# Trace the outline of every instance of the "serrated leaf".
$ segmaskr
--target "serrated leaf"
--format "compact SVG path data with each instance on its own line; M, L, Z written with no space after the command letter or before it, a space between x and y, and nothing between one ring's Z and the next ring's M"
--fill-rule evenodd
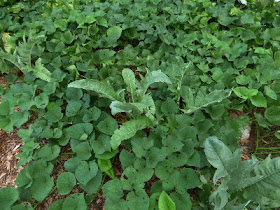
M57 186L59 194L64 195L68 194L73 188L76 184L76 179L74 174L70 172L65 172L61 174L60 174L57 180Z
M133 120L128 121L124 123L123 124L120 128L116 130L111 138L111 144L113 149L117 149L123 140L126 140L132 137L136 134L136 132L152 125L152 124L149 118L145 117L140 117L140 118Z
M134 111L135 113L139 113L139 111L140 111L136 105L136 103L133 104L124 102L117 101L113 101L110 105L110 107L112 115L116 115L118 113L123 113L121 112L130 113Z
M68 85L68 87L78 88L82 88L82 89L94 91L98 93L102 97L109 98L107 99L118 101L119 97L118 97L117 93L111 85L107 83L98 81L99 80L91 80L87 79L89 80L78 80L73 82Z
M172 199L169 196L165 191L162 191L162 192L159 197L159 201L158 206L159 210L176 210L176 206Z
M31 57L33 49L35 45L38 41L44 37L45 36L40 36L36 37L30 37L27 42L25 38L24 39L22 43L19 43L18 47L16 49L19 55L19 63L22 64L29 66L31 66Z
M225 146L223 142L219 141L216 137L210 137L206 139L204 143L204 149L206 156L207 159L210 164L216 168L217 168L217 172L216 170L214 178L214 183L216 183L218 179L225 176L229 174L228 167L227 169L227 164L228 160L232 157L232 154L228 147Z
M152 71L152 72L147 74L147 75L142 82L143 82L142 85L143 93L145 93L150 85L152 85L152 84L160 82L168 84L172 84L172 83L168 76L159 70L160 71Z
M41 58L37 59L35 63L34 70L32 69L30 70L33 70L34 75L43 80L49 82L51 81L51 75L52 75L50 71L42 65Z
M255 166L250 174L250 177L246 178L247 179L243 181L247 184L243 188L244 194L243 192L244 197L250 200L258 201L262 196L266 196L271 192L275 191L279 191L280 181L280 158L278 157L273 159L272 160L270 156L266 158L266 159Z
M189 114L200 109L207 107L213 104L222 102L222 101L230 96L232 92L232 90L215 90L209 93L203 92L199 90L195 98L194 95L191 89L189 88L187 88L184 98L184 99L186 103L186 107L189 109L182 109L183 112Z
M131 70L126 68L122 70L122 76L127 87L127 91L131 93L133 98L134 94L134 93L137 87L137 83L134 72Z

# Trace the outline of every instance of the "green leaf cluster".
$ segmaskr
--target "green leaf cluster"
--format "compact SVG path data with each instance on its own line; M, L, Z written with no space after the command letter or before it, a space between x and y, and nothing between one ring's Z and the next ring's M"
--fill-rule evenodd
M58 0L36 1L31 0L11 1L0 1L0 69L6 85L1 85L0 128L6 131L16 130L23 143L18 164L23 167L17 179L17 188L0 188L0 206L9 209L33 209L56 191L64 198L54 202L49 209L87 209L100 192L105 196L105 209L161 210L170 209L217 209L274 208L279 207L279 191L272 186L278 185L278 158L260 161L256 159L240 162L240 150L236 150L243 127L253 122L267 130L280 125L280 74L279 3L271 1L232 0L224 1L202 0L191 1L163 0L143 1L119 0ZM235 112L245 115L232 118ZM209 136L217 136L223 143L214 139Z

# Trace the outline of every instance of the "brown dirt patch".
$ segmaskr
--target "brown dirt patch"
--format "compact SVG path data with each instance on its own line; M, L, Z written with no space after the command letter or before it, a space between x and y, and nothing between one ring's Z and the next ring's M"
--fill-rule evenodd
M1 129L0 130L0 187L6 187L10 186L15 187L15 181L19 173L22 168L17 168L17 164L19 160L20 159L15 156L20 153L20 150L23 143L20 140L20 139L17 134L17 129L14 130L16 131L11 132L7 132ZM0 85L1 85L5 88L9 87L8 86L7 82L4 76L0 76Z
M15 187L15 181L18 175L22 168L23 167L17 168L17 164L19 160L15 155L19 154L20 152L21 147L23 144L17 134L17 131L11 132L6 132L2 130L0 130L0 188L10 186Z

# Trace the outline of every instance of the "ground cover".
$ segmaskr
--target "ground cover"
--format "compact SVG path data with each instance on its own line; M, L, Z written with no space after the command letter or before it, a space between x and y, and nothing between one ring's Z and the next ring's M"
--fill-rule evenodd
M6 209L131 209L135 210L156 209L162 210L185 209L268 209L280 207L279 193L280 179L280 132L280 70L280 29L279 4L272 1L259 2L242 0L215 1L207 0L185 1L163 0L144 1L118 0L36 1L24 0L20 1L1 1L0 6L0 66L2 78L0 113L1 143L1 175L0 206ZM13 174L18 174L16 180L6 165L11 162L19 167Z

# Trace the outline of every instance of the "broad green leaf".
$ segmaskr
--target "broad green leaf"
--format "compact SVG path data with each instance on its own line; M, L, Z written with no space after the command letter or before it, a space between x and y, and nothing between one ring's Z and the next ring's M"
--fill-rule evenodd
M103 193L106 199L116 199L120 198L124 195L123 192L121 181L118 179L113 179L115 180L111 180L105 183L102 188Z
M265 87L264 91L266 95L272 99L277 100L277 95L274 90L272 90L269 86L265 86Z
M106 152L111 150L110 137L108 135L100 134L97 139L94 140L90 142L90 144L93 150L96 155L104 154Z
M68 87L78 88L82 88L82 89L94 91L98 93L102 97L109 98L107 99L118 101L119 99L119 95L118 97L117 93L111 85L105 82L99 82L101 81L90 79L92 80L86 80L82 79L84 80L78 80L73 82L68 85Z
M99 169L103 172L105 172L112 168L112 164L110 160L106 160L98 159L98 163Z
M41 202L42 201L46 198L53 187L54 186L54 182L52 177L46 176L45 177L39 178L34 180L32 184L31 189L32 195L36 200Z
M176 209L192 209L192 202L189 194L185 192L186 193L181 194L174 192L173 191L170 195L171 199L173 200L176 205Z
M149 118L145 117L140 117L140 118L133 120L128 121L124 123L123 124L119 129L115 130L115 131L111 139L111 144L113 149L117 149L123 140L126 140L134 136L136 133L138 131L151 126L152 124L152 123Z
M107 37L105 39L109 45L107 45L107 47L110 46L117 46L117 41L120 37L122 33L122 28L118 26L113 26L107 30Z
M26 204L20 203L22 204L13 205L11 210L33 210L33 208L30 204Z
M96 107L93 107L89 109L87 113L83 116L83 121L86 122L97 121L99 118L101 114L101 110L100 109Z
M126 150L122 150L119 156L119 158L121 162L122 168L125 169L133 165L136 160L136 158L134 154L130 153Z
M97 129L101 132L105 134L112 135L117 128L118 128L118 124L116 120L110 116L108 116L108 117L104 119L105 120L99 122L97 125Z
M154 147L153 147L146 153L145 157L146 161L146 166L149 168L155 168L157 164L161 161L163 161L166 157L165 151L164 153L161 149Z
M94 59L94 63L99 64L104 64L106 65L113 64L115 58L114 56L116 52L114 50L106 49L102 49L95 51L92 55L92 56Z
M54 26L57 28L62 29L60 30L65 31L67 27L68 22L64 19L58 19L54 21Z
M29 116L29 112L28 111L25 111L21 112L15 112L11 115L10 116L11 121L13 125L19 128L25 123L28 121Z
M95 157L100 159L107 160L108 160L114 157L119 153L118 149L115 150L110 151L108 151L102 154L95 154ZM109 141L110 146L111 148L111 145Z
M12 110L12 108L9 101L5 101L1 103L0 106L0 115L9 115Z
M64 201L62 206L62 210L74 209L77 210L86 210L87 208L87 206L85 201L84 194L80 193L75 193L77 194L72 194L67 197Z
M75 146L74 150L77 155L78 158L82 160L88 160L91 156L91 148L88 142L83 142L79 143L79 144Z
M139 158L143 157L150 148L153 147L154 143L154 140L150 138L144 137L142 138L134 138L131 140L132 148L133 151L135 155Z
M76 115L79 111L80 110L82 105L80 101L68 101L68 103L66 107L66 116L68 117L72 117Z
M47 111L44 116L48 121L53 122L51 123L57 122L63 117L62 110L62 108L58 105L54 103L49 103L47 107Z
M64 43L69 44L71 44L74 40L75 39L74 35L71 35L73 34L69 31L66 31L61 37L61 39Z
M64 163L64 166L66 170L74 173L78 167L81 161L78 157L74 157L69 159Z
M151 119L153 120L153 115L155 114L156 110L155 104L153 99L151 95L150 94L146 94L142 96L141 97L141 101L134 103L130 103L134 106L142 113L143 112L145 112L145 115Z
M43 92L44 93L42 93L34 98L35 104L37 107L37 108L44 109L46 108L49 102L49 98L47 94Z
M128 207L131 209L140 210L147 210L149 207L149 198L147 194L144 189L139 190L130 192L129 192L126 198Z
M1 208L5 209L9 209L12 205L18 198L19 194L17 189L12 187L7 187L5 188L0 188L0 204Z
M179 108L176 102L170 98L167 98L166 101L163 102L161 106L161 111L167 116L173 115L174 114L179 111Z
M265 107L266 109L267 105L267 101L266 99L261 92L258 92L257 95L252 96L250 99L250 100L254 106L259 107Z
M66 92L66 96L64 97L68 100L77 100L81 99L83 95L83 91L80 89L67 87Z
M258 90L256 89L249 89L246 87L236 87L238 88L234 88L234 90L233 90L236 95L241 98L245 100L246 100L258 94Z
M77 179L81 184L85 185L94 177L95 177L98 171L98 167L95 161L85 162L87 161L81 161L78 166L75 172L75 175Z
M268 107L265 112L265 116L269 122L273 123L277 125L280 125L280 106L270 106L272 107Z
M86 140L87 138L87 136L89 136L93 130L93 125L89 123L78 123L76 124L71 126L66 129L67 134L72 138L70 139L79 140ZM87 135L84 135L85 134Z
M199 186L200 182L199 176L197 174L194 169L188 168L183 168L180 172L180 179L179 177L178 183L176 187L178 190L182 187L184 190L182 190L183 192L186 189L191 189Z
M60 174L57 180L57 186L59 194L64 195L65 195L71 192L71 191L76 184L76 179L74 174L70 172L65 172L61 174Z
M165 191L161 191L163 192L160 194L158 206L159 210L176 210L176 206L174 202Z
M53 202L49 208L49 210L61 210L62 208L62 207L64 200L57 200Z
M13 131L13 124L10 119L6 117L7 118L1 118L0 121L0 128L6 131L11 132Z
M59 156L60 152L60 147L56 145L50 146L52 145L48 144L44 146L39 149L34 156L34 160L35 158L37 159L41 159L45 161L49 161L53 160Z
M118 26L114 26L110 28L107 30L107 36L115 40L118 40L116 39L120 38L122 32L122 28Z
M99 170L96 176L89 181L86 185L82 185L82 184L80 185L83 190L87 192L87 194L91 195L98 192L99 189L102 182L102 172Z

